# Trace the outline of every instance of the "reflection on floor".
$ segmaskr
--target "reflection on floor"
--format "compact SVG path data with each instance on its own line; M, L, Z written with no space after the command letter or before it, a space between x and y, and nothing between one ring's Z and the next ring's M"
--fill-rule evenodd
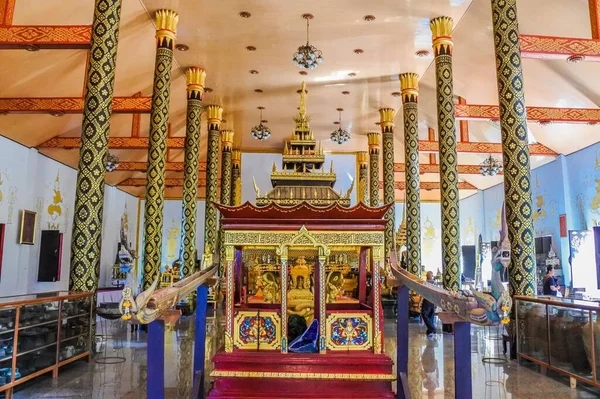
M67 398L122 399L145 398L146 358L145 334L140 332L130 332L128 327L117 322L112 329L113 334L123 339L126 362L112 365L79 362L60 371L58 379L54 380L49 376L38 378L14 394L14 399L37 398ZM482 358L502 358L502 342L496 339L496 330L472 328L472 357L473 397L478 399L531 398L600 398L600 390L593 390L579 383L576 390L569 389L568 379L549 372L544 376L532 368L518 365L515 361L496 364L482 362ZM423 333L425 327L413 322L410 326L409 381L412 398L454 398L453 377L454 369L452 335L439 334L437 341L430 342ZM193 319L181 319L166 336L165 397L170 399L189 398L192 383ZM391 355L395 355L395 321L386 319L386 333L385 351ZM207 353L212 353L219 344L215 339L218 326L215 320L209 327ZM120 354L115 352L113 342L109 341L107 346L108 356Z

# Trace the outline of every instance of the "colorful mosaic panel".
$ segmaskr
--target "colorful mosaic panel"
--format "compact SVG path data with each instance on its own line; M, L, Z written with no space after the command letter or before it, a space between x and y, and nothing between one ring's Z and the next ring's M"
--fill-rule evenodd
M279 349L281 346L281 318L277 312L242 311L235 313L234 322L234 346L239 349Z
M366 350L372 348L372 320L370 315L357 313L332 313L327 318L327 348L331 350Z

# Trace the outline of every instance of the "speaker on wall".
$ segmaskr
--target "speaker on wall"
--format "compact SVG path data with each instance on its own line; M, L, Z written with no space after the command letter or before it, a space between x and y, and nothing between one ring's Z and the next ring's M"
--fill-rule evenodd
M42 230L38 277L38 282L54 282L60 280L60 273L62 249L62 234L57 230Z

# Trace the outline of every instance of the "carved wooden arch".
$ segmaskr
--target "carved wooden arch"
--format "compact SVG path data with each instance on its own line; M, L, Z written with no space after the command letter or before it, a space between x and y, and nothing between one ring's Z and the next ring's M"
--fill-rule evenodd
M288 252L288 247L310 247L317 248L319 253L319 257L326 257L330 255L330 250L328 246L318 241L308 229L303 225L298 232L290 241L283 243L277 248L276 252L278 256L282 257L287 258Z

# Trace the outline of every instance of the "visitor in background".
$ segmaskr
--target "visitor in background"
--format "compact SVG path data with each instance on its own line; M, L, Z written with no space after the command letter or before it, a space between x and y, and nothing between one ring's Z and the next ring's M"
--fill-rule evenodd
M434 322L435 312L435 305L427 300L428 299L423 298L421 308L421 315L424 322L427 328L426 332L427 338L431 340L435 339L436 329ZM434 276L432 271L427 271L426 276L426 281L431 284L435 284Z
M549 265L547 268L547 273L544 279L543 286L543 294L546 295L557 296L559 288L558 283L554 275L554 271L553 266Z

